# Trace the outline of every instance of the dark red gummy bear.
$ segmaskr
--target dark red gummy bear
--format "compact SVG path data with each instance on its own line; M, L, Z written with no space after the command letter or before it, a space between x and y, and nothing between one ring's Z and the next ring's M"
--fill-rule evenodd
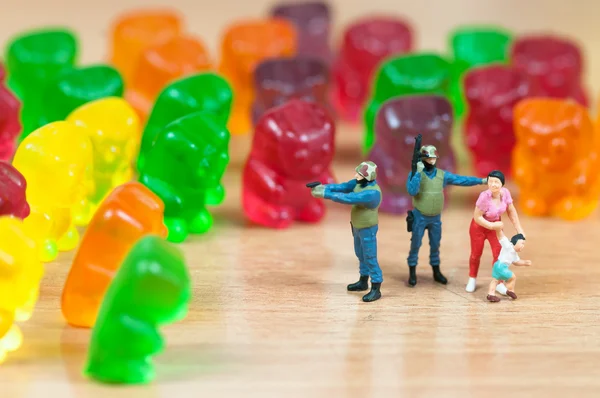
M316 58L298 57L280 58L266 60L258 65L254 72L255 99L252 112L253 120L255 125L264 112L269 109L283 104L293 98L317 102L330 111L328 100L328 94L330 79L329 69L325 63Z
M30 208L26 198L26 181L23 175L15 168L10 164L0 160L0 216L11 215L23 219L29 216Z
M571 98L585 106L589 103L588 96L582 82L583 66L583 57L580 48L573 42L565 38L551 35L532 35L518 38L513 44L511 52L511 62L518 69L526 73L544 96L556 98Z
M389 56L403 54L412 50L413 42L413 36L412 29L408 23L400 19L388 17L373 17L360 20L351 25L345 32L339 56L332 69L333 81L332 102L337 114L343 119L350 121L357 121L362 115L364 105L370 93L371 79L381 61Z
M317 58L329 64L331 60L331 50L329 41L331 22L331 11L329 6L325 2L315 1L295 3L282 3L275 6L271 11L271 16L276 17L283 18L293 23L296 28L298 33L297 54L309 56Z
M21 130L21 124L19 118L21 104L14 94L6 87L5 80L5 68L0 63L0 160L10 161L15 153L18 136Z
M418 134L422 134L422 145L435 145L439 155L436 165L439 169L455 173L456 165L455 157L451 145L451 136L453 124L453 113L451 104L445 97L433 95L420 95L397 97L385 102L377 113L375 123L376 141L367 158L378 165L378 173L377 180L382 192L383 199L380 208L382 212L398 214L405 214L407 210L412 209L412 200L406 189L406 184L411 168L411 161L413 154L415 138ZM446 196L449 190L445 190Z
M528 75L514 67L503 65L491 65L472 69L466 74L463 82L465 95L468 106L468 111L464 130L466 137L466 144L470 151L473 159L475 169L478 175L486 175L493 170L502 170L508 177L511 173L511 155L515 142L513 123L513 108L522 99L539 94Z
M251 221L266 227L282 229L288 227L295 221L315 223L321 220L325 214L325 207L323 200L312 197L310 189L306 187L307 182L318 181L324 184L335 182L330 169L334 153L335 125L329 113L319 104L297 99L293 99L283 105L270 109L260 118L255 129L251 151L244 167L242 200L245 214Z

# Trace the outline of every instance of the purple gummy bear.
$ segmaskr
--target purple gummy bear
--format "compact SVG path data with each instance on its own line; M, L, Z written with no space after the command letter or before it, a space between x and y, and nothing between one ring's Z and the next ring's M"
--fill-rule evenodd
M451 145L451 136L453 125L453 115L451 103L444 96L430 95L415 95L398 97L385 101L376 115L375 128L375 143L367 158L377 164L379 169L377 180L382 192L383 199L380 208L382 212L398 214L405 213L412 208L412 200L406 189L406 182L411 169L411 161L413 154L415 138L418 134L422 134L422 145L433 145L437 148L439 155L436 168L455 173L456 165L455 157ZM448 190L444 190L446 198ZM445 205L449 202L445 199Z
M307 1L309 2L291 3L281 3L273 7L271 11L271 16L286 19L292 22L296 27L298 31L298 43L297 54L311 56L319 58L328 64L330 63L332 56L329 40L331 20L331 13L330 8L327 3L318 1Z
M328 95L330 79L329 68L324 62L316 58L302 57L293 57L291 58L274 58L261 62L255 69L253 78L255 89L255 97L252 109L252 118L255 125L264 112L271 108L281 105L293 98L301 99L318 103L331 113L330 107L328 103Z

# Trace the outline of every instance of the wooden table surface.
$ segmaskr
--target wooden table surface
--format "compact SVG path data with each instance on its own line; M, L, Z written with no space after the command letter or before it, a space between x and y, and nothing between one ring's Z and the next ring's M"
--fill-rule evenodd
M382 215L379 232L379 260L383 270L382 300L363 304L360 293L348 293L345 285L356 280L358 271L349 228L349 208L331 203L325 220L317 226L297 225L283 232L248 226L240 207L240 168L249 148L248 136L232 138L232 163L225 178L228 195L225 204L214 210L216 225L207 235L195 237L182 245L194 282L194 300L186 320L163 329L168 343L166 351L155 358L158 377L150 386L110 388L88 381L81 374L90 332L66 326L60 314L60 295L74 252L64 254L47 266L34 318L23 325L25 345L0 366L0 398L34 397L182 397L430 397L596 397L600 396L600 269L599 264L600 221L597 213L581 223L521 217L529 239L522 257L533 260L534 266L516 268L518 300L491 304L485 301L485 289L491 273L489 248L485 250L476 293L465 293L469 251L468 228L475 199L481 187L454 189L449 210L443 215L442 270L450 282L445 286L433 283L427 260L427 239L421 253L417 287L406 287L409 238L403 216ZM587 45L590 85L595 93L600 89L598 35L592 36L600 5L572 0L568 13L564 1L529 1L525 7L514 1L429 1L416 7L417 2L344 0L337 3L340 25L368 10L402 10L414 19L423 47L442 48L446 31L460 22L479 21L502 23L516 30L551 28L574 35ZM71 24L83 37L85 63L104 58L107 26L118 11L143 3L127 0L90 4L62 0L63 9L41 1L24 0L10 4L9 17L0 28L0 39L37 24ZM219 32L230 19L261 15L268 2L258 0L234 6L234 0L222 0L217 3L184 1L171 2L188 13L191 29L216 47ZM354 166L362 160L359 151L360 129L340 124L334 172L339 180L352 178Z

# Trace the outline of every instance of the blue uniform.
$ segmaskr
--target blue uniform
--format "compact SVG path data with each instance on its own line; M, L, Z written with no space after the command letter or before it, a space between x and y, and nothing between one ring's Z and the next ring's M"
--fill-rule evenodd
M354 240L354 247L355 253L359 261L359 269L360 275L370 277L372 283L382 283L383 279L382 272L377 259L377 238L378 224L370 227L358 229L352 226L352 232ZM375 190L366 190L359 192L353 192L358 182L354 179L344 183L336 184L329 184L325 186L324 198L341 204L360 205L372 209L377 208L381 201L381 193ZM375 181L367 183L367 186L375 185Z
M411 244L408 259L408 265L412 267L417 265L418 261L418 254L422 243L422 239L426 230L428 231L428 235L430 247L430 265L435 266L440 266L440 246L442 234L442 229L441 214L430 216L423 215L416 209L412 210L414 218L412 229ZM448 185L461 186L470 186L481 185L483 182L482 178L457 175L444 170L443 188ZM410 196L414 196L419 193L421 180L421 173L417 173L411 180L412 172L411 172L407 181L407 190ZM423 172L428 178L433 179L437 173L437 167L429 171L423 170Z

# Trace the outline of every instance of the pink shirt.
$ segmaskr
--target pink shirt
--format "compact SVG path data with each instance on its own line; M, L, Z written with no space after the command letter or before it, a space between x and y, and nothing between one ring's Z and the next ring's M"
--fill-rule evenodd
M502 214L506 211L508 207L513 201L509 190L505 188L501 188L500 195L500 204L495 204L492 198L492 194L490 190L483 191L480 195L476 203L476 207L483 211L483 217L488 221L492 222L500 220Z

